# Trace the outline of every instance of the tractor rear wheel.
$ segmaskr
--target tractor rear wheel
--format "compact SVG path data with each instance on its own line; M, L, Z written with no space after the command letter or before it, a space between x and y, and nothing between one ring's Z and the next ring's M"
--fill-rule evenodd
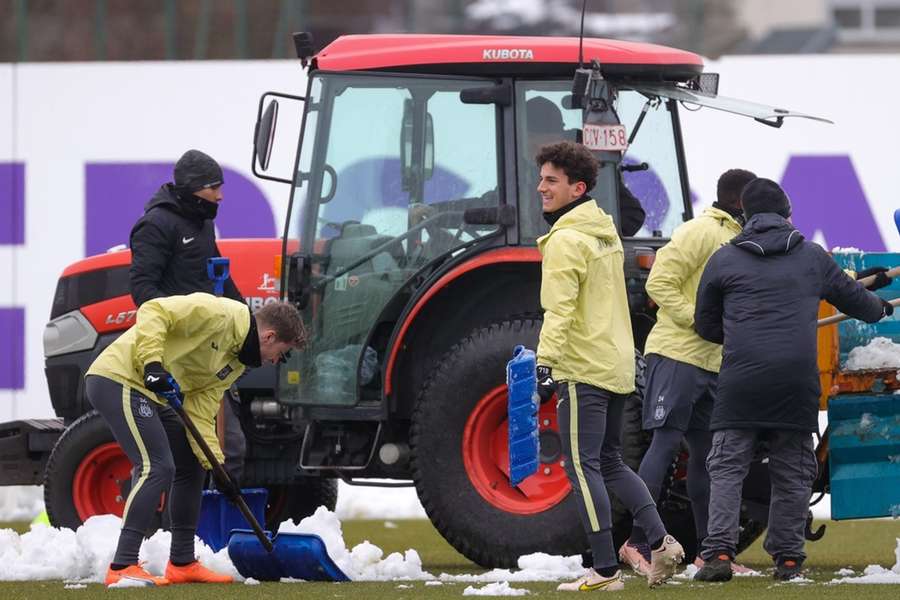
M450 544L466 557L484 567L515 567L519 556L536 552L567 555L581 553L587 545L563 468L554 402L545 403L540 411L541 464L537 472L515 487L509 485L508 470L505 368L517 343L535 348L541 324L537 319L522 318L506 321L476 330L446 353L420 392L413 415L410 438L413 476L419 497L431 521Z

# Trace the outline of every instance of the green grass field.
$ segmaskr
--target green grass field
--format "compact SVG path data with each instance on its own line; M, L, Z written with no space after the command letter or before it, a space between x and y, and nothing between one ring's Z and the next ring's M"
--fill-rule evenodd
M900 521L879 520L838 523L828 521L828 531L821 541L807 544L809 575L817 584L777 584L769 577L739 578L727 584L705 584L689 582L665 586L649 593L644 581L636 578L628 579L625 590L614 597L645 598L650 594L655 598L720 598L761 600L773 594L779 599L808 598L820 599L852 597L856 600L900 597L900 585L821 585L836 577L834 571L847 566L859 572L869 564L878 564L890 568L894 563L895 538L900 537ZM281 598L364 600L398 600L459 598L469 583L445 583L440 586L427 586L422 582L349 583L269 583L253 586L235 584L230 586L176 586L154 590L138 589L108 590L100 585L90 585L83 589L66 590L60 581L40 582L0 582L0 600L84 599L107 598L112 594L117 598L149 598L191 600L205 600ZM483 571L457 553L438 535L429 522L424 520L396 521L398 528L386 529L382 521L347 521L342 525L348 548L367 539L388 553L415 547L421 556L424 569L435 575L442 573L477 573ZM762 549L761 540L741 556L741 562L759 570L770 567L769 558ZM556 583L513 583L513 587L526 589L547 598L566 598L572 595L554 591ZM27 531L27 524L0 524L0 527L12 527L20 531Z

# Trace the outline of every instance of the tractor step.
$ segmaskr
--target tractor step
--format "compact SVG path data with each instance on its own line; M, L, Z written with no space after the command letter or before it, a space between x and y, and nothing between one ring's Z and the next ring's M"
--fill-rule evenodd
M838 396L830 400L828 410L830 437L829 453L832 518L836 520L858 518L896 516L900 509L900 412L900 396L888 394Z

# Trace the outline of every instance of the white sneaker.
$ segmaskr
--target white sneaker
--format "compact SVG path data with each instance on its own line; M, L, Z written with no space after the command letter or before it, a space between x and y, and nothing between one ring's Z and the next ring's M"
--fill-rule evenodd
M574 581L560 584L557 588L558 591L588 592L591 591L621 591L624 587L620 571L616 571L616 573L610 577L604 577L600 575L591 567L585 575L579 578Z
M664 582L672 577L675 573L677 565L683 561L684 557L684 551L680 543L672 535L665 535L662 546L658 549L651 549L651 562L649 572L647 573L648 583L651 588Z

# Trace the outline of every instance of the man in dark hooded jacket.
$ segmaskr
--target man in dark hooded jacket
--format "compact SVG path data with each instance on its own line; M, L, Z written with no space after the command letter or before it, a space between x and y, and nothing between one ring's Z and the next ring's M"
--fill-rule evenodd
M737 540L742 485L758 441L768 442L769 472L772 484L768 531L764 546L775 562L775 579L788 580L799 576L804 558L804 530L812 484L818 471L811 436L818 428L819 375L816 362L817 314L821 298L848 315L871 323L893 313L892 306L851 279L819 245L806 241L790 222L791 201L776 182L758 177L747 184L740 197L747 222L740 234L712 255L700 280L695 311L695 329L703 339L724 345L717 400L713 409L711 424L714 436L707 462L710 478L709 530L700 554L706 563L694 578L703 581L725 581L731 579Z
M222 169L214 159L200 150L185 151L174 167L174 183L164 183L145 206L145 213L134 225L130 237L132 256L130 271L130 290L136 306L156 298L200 292L214 293L214 282L208 277L207 262L210 257L220 257L215 238L214 219L223 196L221 188L224 182ZM223 405L225 467L238 482L242 473L246 442L237 414L239 401L235 387L225 394ZM227 277L224 287L224 296L243 303L244 299L231 277Z

